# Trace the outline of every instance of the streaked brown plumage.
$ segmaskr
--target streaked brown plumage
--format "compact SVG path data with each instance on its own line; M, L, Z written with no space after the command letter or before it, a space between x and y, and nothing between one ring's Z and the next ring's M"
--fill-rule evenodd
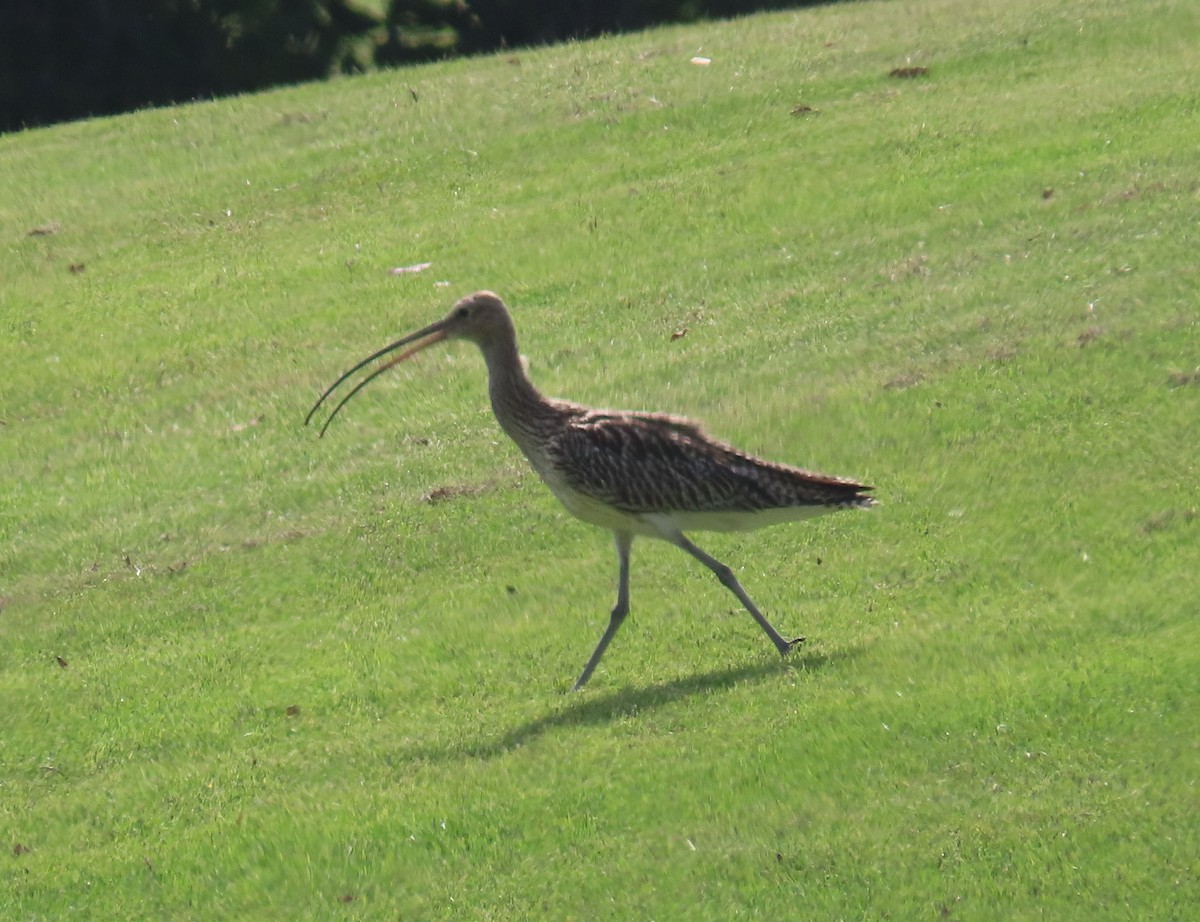
M783 654L804 639L785 640L761 614L728 567L705 553L684 536L686 530L745 530L808 517L841 508L867 508L876 504L864 484L755 458L710 437L691 421L667 415L595 410L540 395L524 371L511 318L503 302L492 292L478 292L459 301L445 318L370 355L343 374L321 396L306 418L307 424L331 393L351 375L397 349L409 348L375 368L336 405L321 430L322 436L342 406L378 375L426 347L447 338L466 338L479 345L488 367L489 395L497 420L558 499L579 519L614 531L619 561L618 599L604 633L574 687L578 689L586 683L628 611L629 555L633 537L643 535L669 541L701 561L735 594Z

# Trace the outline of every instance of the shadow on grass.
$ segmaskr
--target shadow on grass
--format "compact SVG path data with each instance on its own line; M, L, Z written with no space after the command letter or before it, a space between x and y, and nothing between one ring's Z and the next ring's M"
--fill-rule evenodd
M862 651L854 648L828 654L815 652L785 660L779 659L710 671L641 687L631 686L594 696L595 692L570 693L564 704L548 714L523 722L498 739L481 739L476 742L464 741L444 746L417 746L403 755L404 760L443 761L470 758L492 758L520 748L557 729L603 724L622 719L696 695L708 693L794 671L814 671L855 657Z

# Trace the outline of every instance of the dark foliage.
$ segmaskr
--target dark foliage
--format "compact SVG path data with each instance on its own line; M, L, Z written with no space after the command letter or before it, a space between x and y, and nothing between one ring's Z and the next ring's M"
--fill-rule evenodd
M255 90L268 86L319 78L358 67L352 47L381 65L395 65L450 55L483 53L507 47L536 45L648 27L659 23L736 15L765 9L809 5L823 0L391 0L383 23L353 7L353 0L0 0L0 131L144 107Z
M479 54L509 47L532 46L646 28L657 24L734 16L772 9L813 5L832 0L393 0L388 18L388 37L376 57L376 64L404 63L449 54Z
M378 26L375 20L353 9L345 0L5 0L0 5L0 130L258 89L270 85L319 78L352 65L346 53L346 41Z

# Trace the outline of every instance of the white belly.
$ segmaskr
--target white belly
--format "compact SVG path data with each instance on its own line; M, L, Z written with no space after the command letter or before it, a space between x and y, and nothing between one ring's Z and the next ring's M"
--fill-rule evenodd
M832 511L829 506L801 506L752 511L669 511L650 513L634 513L624 512L570 488L552 478L543 477L548 487L573 516L588 523L611 530L670 540L675 534L696 531L718 531L725 532L754 530L776 524L806 519Z

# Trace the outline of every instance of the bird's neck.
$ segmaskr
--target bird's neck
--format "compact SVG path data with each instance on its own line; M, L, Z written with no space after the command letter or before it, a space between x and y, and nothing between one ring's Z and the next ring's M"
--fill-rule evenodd
M509 437L513 439L526 455L532 459L531 451L536 451L541 442L539 435L554 415L550 402L537 389L524 371L515 340L491 344L483 350L489 377L489 396L496 419Z

